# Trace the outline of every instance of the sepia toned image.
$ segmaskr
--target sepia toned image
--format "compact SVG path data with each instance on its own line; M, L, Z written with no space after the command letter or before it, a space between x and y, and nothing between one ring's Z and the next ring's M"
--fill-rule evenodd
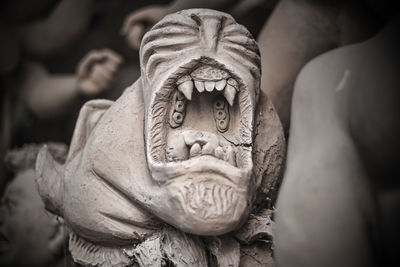
M251 267L398 266L397 251L400 234L400 185L397 155L400 150L400 15L396 5L388 1L360 0L343 1L323 0L165 0L155 1L109 0L6 0L0 4L1 139L0 144L0 266L58 267L91 266L103 267L148 266Z

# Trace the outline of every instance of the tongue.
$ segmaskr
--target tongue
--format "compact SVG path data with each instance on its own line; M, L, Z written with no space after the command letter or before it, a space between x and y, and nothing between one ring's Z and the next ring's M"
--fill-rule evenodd
M169 133L166 153L167 157L167 161L180 161L199 156L210 155L222 160L224 160L236 167L236 149L227 141L221 137L212 133L208 132L193 130L184 130L182 131L174 131Z

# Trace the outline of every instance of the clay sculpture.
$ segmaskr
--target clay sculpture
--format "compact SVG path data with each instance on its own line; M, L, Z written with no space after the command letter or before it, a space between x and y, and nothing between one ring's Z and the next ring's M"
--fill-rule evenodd
M37 182L41 195L49 210L61 215L70 229L70 251L76 262L86 265L107 266L126 266L137 262L142 266L161 265L161 261L167 258L178 266L204 266L211 263L206 257L205 248L212 253L220 264L223 259L238 267L240 254L238 241L245 233L237 234L245 223L261 211L272 208L285 154L285 143L282 127L273 106L260 89L260 58L257 44L249 32L228 14L206 9L190 9L166 16L143 37L140 50L141 76L117 101L93 100L86 103L81 110L65 164L61 165L54 161L45 146L39 153L36 166L39 178ZM232 262L225 256L230 253L234 256ZM152 262L149 255L156 257Z

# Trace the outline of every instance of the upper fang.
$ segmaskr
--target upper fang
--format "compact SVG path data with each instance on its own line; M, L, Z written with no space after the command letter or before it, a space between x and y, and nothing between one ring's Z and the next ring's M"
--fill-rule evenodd
M187 81L191 81L193 79L188 75L184 75L186 76L183 76L176 81L176 85L179 85Z
M235 98L236 93L236 89L232 86L229 84L227 84L224 91L224 95L226 99L230 106L232 106Z
M184 94L186 98L186 99L191 100L192 96L193 88L193 83L190 79L190 81L186 81L179 85L178 86L178 90Z

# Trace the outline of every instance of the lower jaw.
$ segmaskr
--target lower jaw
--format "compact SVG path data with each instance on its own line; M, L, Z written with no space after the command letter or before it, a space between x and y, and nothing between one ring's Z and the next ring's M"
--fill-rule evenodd
M174 217L170 223L174 225L181 230L188 233L205 236L211 236L225 234L238 228L247 216L248 208L246 194L243 192L237 192L233 187L230 191L226 188L220 191L221 195L211 191L198 192L195 188L201 188L201 183L190 187L169 187L169 198L173 209L177 216ZM217 190L225 186L216 184L214 188Z
M158 162L150 161L148 156L148 165L153 180L157 182L161 193L159 200L165 200L158 203L157 211L160 213L156 215L166 222L185 232L198 235L207 236L221 235L237 229L248 216L250 196L249 187L252 171L252 159L248 160L249 164L244 168L239 168L232 165L225 161L221 160L209 155L198 156L184 161L170 162Z

